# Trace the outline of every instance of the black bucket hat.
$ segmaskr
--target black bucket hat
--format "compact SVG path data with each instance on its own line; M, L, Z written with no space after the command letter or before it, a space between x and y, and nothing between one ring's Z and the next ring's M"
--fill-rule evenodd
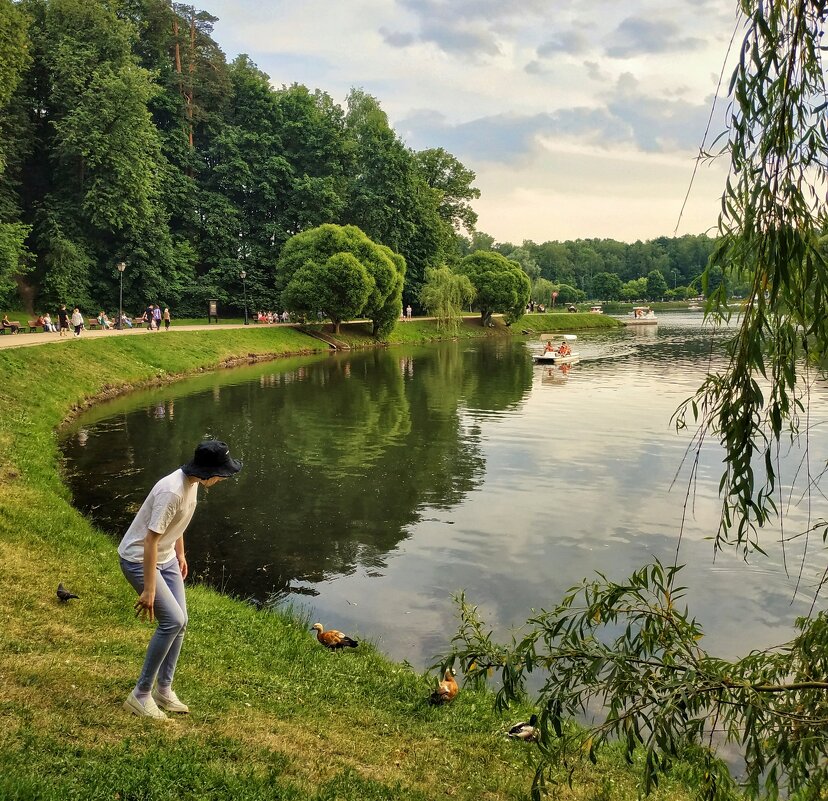
M208 440L201 443L196 447L193 458L189 463L182 465L181 469L186 475L202 479L208 479L215 476L228 477L233 475L240 471L243 463L230 457L229 447L226 443L216 440Z

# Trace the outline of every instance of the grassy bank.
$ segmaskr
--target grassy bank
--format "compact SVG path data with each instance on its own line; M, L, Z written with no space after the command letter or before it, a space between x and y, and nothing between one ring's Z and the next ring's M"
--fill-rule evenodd
M530 335L543 332L572 332L591 328L620 327L622 323L611 317L602 315L561 313L527 314L511 326L506 326L501 317L494 317L492 327L482 327L479 315L464 317L456 329L452 331L441 330L434 320L417 318L398 324L385 340L388 345L407 344L418 344L447 339L470 339L486 337ZM359 323L344 323L335 338L351 347L364 347L373 346L377 343L371 335L370 325ZM306 326L311 330L317 328L330 333L331 325L318 326Z
M136 678L150 629L132 616L133 595L118 571L114 541L74 510L60 476L55 427L90 398L247 358L313 351L325 345L291 329L259 328L157 336L84 339L58 345L0 351L4 390L0 420L0 726L5 735L0 746L0 798L7 799L298 799L517 799L528 798L534 748L506 740L502 733L510 721L494 715L489 698L465 690L448 708L428 707L429 680L404 666L389 662L368 645L343 655L329 654L314 642L305 619L265 613L199 586L189 589L191 624L175 685L194 713L162 725L128 716L119 706ZM572 788L562 784L560 798L585 799L635 799L634 781L613 751L594 766L574 774ZM54 595L59 580L80 595L81 599L61 606ZM686 798L677 781L660 786L656 799Z

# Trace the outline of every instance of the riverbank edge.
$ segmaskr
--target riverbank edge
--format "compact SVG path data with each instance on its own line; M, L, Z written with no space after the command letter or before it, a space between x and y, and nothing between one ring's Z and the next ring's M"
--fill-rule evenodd
M450 709L431 709L423 703L430 687L426 678L366 646L339 659L315 645L300 614L259 614L249 605L198 586L189 591L193 622L179 682L196 708L208 711L162 728L128 717L118 706L135 677L148 633L131 618L132 595L117 569L113 540L75 510L60 474L56 431L61 423L101 399L222 366L327 350L288 328L233 332L187 332L160 341L151 337L80 341L58 348L12 349L0 353L4 387L0 434L0 560L5 567L0 612L5 637L0 647L0 717L6 737L0 748L0 795L5 798L92 798L90 786L126 798L149 779L161 781L165 768L190 775L191 792L176 797L204 797L204 787L226 786L226 798L270 797L275 785L285 798L317 799L336 792L338 798L430 798L451 787L455 798L520 798L526 793L531 776L531 751L504 740L505 721L494 715L487 697L465 691ZM578 794L613 783L618 798L635 797L634 781L624 768L611 759L576 778ZM59 579L82 597L62 606L53 593ZM661 798L684 798L665 787Z
M109 386L73 405L59 425L66 425L92 406L136 391L179 381L195 374L220 369L239 367L259 362L291 357L336 352L331 342L337 342L351 350L419 344L431 344L436 342L497 337L523 338L542 333L557 333L623 326L621 322L613 318L590 314L572 314L548 313L525 316L513 326L506 326L501 319L495 318L491 328L482 328L479 315L464 317L456 331L442 331L433 318L415 319L398 325L386 339L378 339L370 333L370 326L364 323L344 324L340 334L332 335L330 325L311 325L283 328L264 327L249 329L235 329L242 336L254 332L275 332L294 331L305 336L305 345L294 350L249 352L245 355L231 355L212 365L198 365L188 370L172 374L161 374L136 382L127 381L121 385ZM230 332L217 330L174 333L177 337L202 335L216 336ZM314 335L316 330L323 330L326 335L325 340Z

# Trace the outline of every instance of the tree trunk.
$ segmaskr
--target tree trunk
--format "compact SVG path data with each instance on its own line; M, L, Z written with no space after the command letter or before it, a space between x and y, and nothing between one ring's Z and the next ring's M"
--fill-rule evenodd
M175 70L178 77L179 92L184 104L187 120L187 124L184 129L184 133L188 140L189 145L192 150L193 146L192 103L192 93L193 49L192 44L194 36L194 31L191 26L191 44L189 69L190 73L190 87L188 92L184 85L180 43L179 38L179 23L177 14L173 15L173 26L175 57ZM188 169L188 176L192 174L191 169ZM194 27L194 19L192 24Z
M189 132L189 145L192 150L194 144L193 121L194 87L195 53L195 9L193 6L191 10L190 31L189 75L189 89L187 110L188 114Z
M490 322L491 322L492 312L491 310L481 310L481 326L485 327L489 326Z
M36 287L28 282L23 276L18 274L14 276L17 287L18 294L23 304L25 310L29 315L34 315L34 299L36 291Z
M339 319L335 319L333 320L334 326L334 333L338 335L340 332L340 325L341 321Z

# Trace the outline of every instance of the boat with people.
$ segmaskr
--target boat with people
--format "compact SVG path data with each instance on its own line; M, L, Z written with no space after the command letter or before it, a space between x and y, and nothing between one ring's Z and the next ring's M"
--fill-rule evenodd
M633 307L628 317L623 320L625 325L656 325L658 321L654 311L648 306Z
M593 314L602 314L604 313L603 308L601 305L595 305L590 308L590 313Z
M568 334L564 334L557 337L555 335L541 334L541 340L546 342L544 348L541 352L533 354L533 359L535 363L547 364L571 364L579 361L579 353L572 350L572 345L577 339L576 335ZM553 343L553 339L557 339L557 344Z

